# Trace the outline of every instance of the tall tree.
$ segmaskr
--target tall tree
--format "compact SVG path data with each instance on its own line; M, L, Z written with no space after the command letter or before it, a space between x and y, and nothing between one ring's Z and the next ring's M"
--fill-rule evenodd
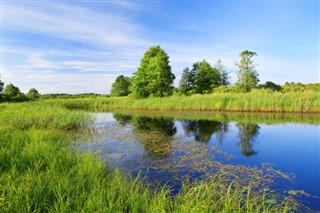
M140 66L134 74L132 85L132 91L135 97L140 98L145 98L151 96L159 97L170 96L173 92L173 81L175 78L174 74L171 71L171 67L169 64L169 57L160 46L152 46L145 52L144 56L141 60Z
M130 91L131 81L132 79L130 77L126 77L122 75L121 75L116 78L114 83L112 84L111 93L112 96L126 96L130 94L132 92Z
M218 83L219 86L226 86L230 84L229 80L230 76L229 78L229 73L226 69L224 65L222 63L220 59L219 58L215 66L215 67L218 71L219 74Z
M196 73L194 69L190 70L188 67L184 69L183 72L180 82L179 86L179 90L184 94L186 95L190 95L190 94L194 93L195 88L196 84Z
M235 64L238 66L239 70L237 74L238 75L238 79L236 83L238 85L246 90L246 92L250 91L252 88L256 87L259 81L258 76L258 74L255 68L255 66L252 60L252 56L257 56L257 53L246 50L245 50L239 54L241 58L240 63Z
M219 79L218 70L216 69L211 67L211 65L206 61L204 60L193 64L193 70L195 70L196 74L196 88L195 86L196 93L204 94L212 91L213 88L218 86L218 77Z

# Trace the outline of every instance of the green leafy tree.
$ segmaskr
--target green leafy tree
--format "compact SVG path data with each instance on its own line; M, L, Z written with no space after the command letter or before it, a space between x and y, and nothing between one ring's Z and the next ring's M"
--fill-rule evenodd
M8 96L10 99L15 97L19 96L20 92L21 93L19 88L13 85L13 84L10 84L6 85L6 86L4 90L4 94Z
M150 96L159 97L163 97L172 95L173 91L173 81L175 78L174 74L171 71L171 67L169 64L169 57L160 46L152 46L145 52L144 56L141 60L140 66L137 71L134 75L132 83L132 91L135 97L140 98L145 98Z
M222 63L220 59L219 58L214 68L216 68L218 71L219 76L218 79L218 85L221 86L226 86L230 84L229 79L230 78L229 75L230 72L227 71L225 67Z
M126 96L130 94L132 92L130 91L131 83L132 79L130 77L126 77L122 75L121 75L116 78L114 83L112 84L111 93L112 96Z
M3 93L5 97L5 100L8 101L26 101L27 99L24 94L20 92L20 89L12 84L7 84L5 88Z
M39 92L34 88L33 88L31 89L30 89L28 93L26 95L28 98L34 100L34 99L38 99L40 96Z
M195 88L196 84L196 73L194 69L190 70L188 67L184 69L183 72L179 85L179 88L180 92L186 95L190 95L190 94L194 93Z
M214 87L217 87L218 85L219 74L217 69L216 68L212 68L210 64L204 60L193 64L193 70L195 70L196 74L196 84L195 89L196 93L204 94L206 93L210 93Z
M259 85L259 88L263 88L270 89L274 91L281 91L282 89L282 87L281 86L270 81L266 81L268 82L264 82L266 83L264 84Z
M4 83L0 80L0 93L2 93L4 87Z
M235 64L238 66L239 70L237 74L238 76L238 81L235 83L238 85L242 88L244 88L246 92L250 91L251 89L256 87L259 81L258 76L258 74L255 68L255 66L252 60L252 56L257 56L256 52L252 52L247 50L242 51L240 54L241 59L239 64Z

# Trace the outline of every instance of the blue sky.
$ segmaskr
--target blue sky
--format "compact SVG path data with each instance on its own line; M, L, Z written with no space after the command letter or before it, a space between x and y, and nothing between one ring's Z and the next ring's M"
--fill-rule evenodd
M132 75L136 70L144 53L150 46L159 45L169 54L172 71L176 75L175 85L178 85L183 69L203 59L214 65L219 58L231 73L231 82L235 83L237 67L234 65L240 60L239 53L246 49L257 52L258 56L254 58L261 83L269 80L279 84L287 82L319 83L319 36L319 1L170 1L78 1L74 0L62 1L14 1L2 0L2 65L2 80L5 84L12 83L19 87L25 93L31 88L36 88L41 93L81 93L90 92L108 94L117 75Z

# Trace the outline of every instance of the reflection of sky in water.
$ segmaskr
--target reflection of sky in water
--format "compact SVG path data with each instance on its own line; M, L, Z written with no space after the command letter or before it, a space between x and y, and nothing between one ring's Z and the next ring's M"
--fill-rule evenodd
M189 120L173 121L162 120L160 124L160 129L168 127L175 130L166 132L173 135L174 141L182 142L186 148L180 154L177 150L179 146L172 143L170 149L171 154L161 158L152 157L151 153L145 150L145 144L138 142L142 139L136 135L137 128L149 129L150 122L160 122L153 119L137 119L133 122L117 124L115 117L110 113L96 113L96 127L102 134L106 129L109 133L96 139L96 143L81 145L82 149L91 149L98 150L102 159L106 160L112 165L116 165L127 170L138 169L147 170L148 164L153 166L148 169L148 174L160 178L172 178L167 170L160 171L159 165L153 163L160 159L163 164L169 163L176 160L172 153L182 155L186 155L195 145L190 143L193 141L200 141L196 144L206 147L217 147L227 153L236 157L227 160L217 154L217 150L207 152L215 156L215 160L237 164L252 166L260 166L262 162L273 163L275 169L288 173L294 173L296 178L293 184L296 189L302 189L309 194L320 196L320 141L319 136L320 128L316 125L297 124L293 123L272 125L245 123L208 121L204 120L200 121ZM187 169L194 178L202 172L192 172L187 165L177 172L182 175L188 173L182 169ZM306 202L311 202L314 207L320 209L320 199L310 199ZM150 130L160 131L155 126L160 123L151 124ZM150 134L146 133L150 140L156 140L157 135L153 136ZM147 122L142 124L134 122Z

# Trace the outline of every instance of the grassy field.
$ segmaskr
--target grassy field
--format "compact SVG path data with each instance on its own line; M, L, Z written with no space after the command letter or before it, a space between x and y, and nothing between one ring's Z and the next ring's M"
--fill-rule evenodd
M250 186L242 186L232 183L225 183L221 175L217 175L208 179L191 183L185 182L180 193L174 196L170 195L170 188L162 187L156 190L149 188L140 177L134 179L124 176L119 170L109 171L105 164L98 160L94 153L80 153L73 148L76 140L81 136L88 136L88 127L92 119L84 112L68 110L52 102L30 102L19 104L0 104L0 212L291 212L295 207L295 202L289 198L281 199L277 195L266 191L263 193L252 190ZM118 103L128 101L130 99L107 99L108 101L113 100ZM102 104L105 100L99 100Z
M275 92L273 93L252 93L230 94L212 94L204 95L182 96L173 96L165 98L134 99L129 97L119 97L88 99L66 100L63 105L69 108L97 108L101 109L105 108L112 109L127 109L160 110L172 110L205 111L221 111L244 112L284 112L307 113L320 113L320 92L311 92L279 93Z

